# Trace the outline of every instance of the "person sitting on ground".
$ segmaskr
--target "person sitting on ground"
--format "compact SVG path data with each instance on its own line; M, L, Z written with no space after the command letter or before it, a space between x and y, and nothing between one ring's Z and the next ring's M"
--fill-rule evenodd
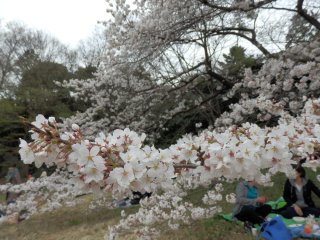
M290 219L296 216L306 217L311 214L316 217L320 217L320 209L316 207L313 201L311 196L311 192L314 192L320 198L320 191L311 180L306 179L306 173L304 168L300 164L295 168L296 172L296 175L294 179L287 179L285 183L283 194L283 198L287 203L286 208L279 213L284 217Z
M239 182L236 188L236 202L235 206L233 210L233 217L239 220L251 225L258 224L260 225L265 222L266 216L270 213L272 209L270 205L266 205L267 198L264 196L260 196L259 197L255 179L252 177L247 180L248 181L243 181Z
M8 171L6 177L7 182L9 182L13 184L19 184L21 183L21 179L19 171L17 167L16 168L16 164L12 164L8 169Z
M8 182L14 185L19 184L21 183L21 179L19 171L17 167L16 168L16 164L12 164L9 168L6 177L7 182ZM10 204L15 202L19 195L19 193L18 193L7 191L6 194L6 200L7 204Z
M153 193L146 192L142 194L143 193L136 191L131 192L133 193L133 196L131 200L130 201L131 205L135 205L140 203L140 199L141 200L147 197L149 198L152 194Z

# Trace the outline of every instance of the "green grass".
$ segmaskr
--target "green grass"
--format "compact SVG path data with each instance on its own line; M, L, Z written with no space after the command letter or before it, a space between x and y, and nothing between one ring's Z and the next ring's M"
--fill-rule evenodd
M109 226L119 223L121 209L110 209L102 207L92 210L88 208L92 196L83 196L80 203L74 207L64 207L52 212L39 214L33 216L29 219L22 222L16 225L10 225L6 224L0 225L0 239L9 240L32 240L36 239L57 240L91 240L102 239L106 233ZM181 225L179 229L175 231L168 228L166 224L160 224L156 227L161 230L160 240L177 239L185 240L186 239L204 239L227 240L231 239L238 240L251 240L255 239L244 231L242 226L233 222L227 222L219 216L215 216L212 218L192 222L191 225ZM278 174L274 179L275 183L273 187L259 187L260 194L266 195L271 200L277 199L282 193L285 176ZM190 191L184 199L197 205L203 206L202 199L208 189L201 187ZM224 183L225 193L234 192L237 183ZM220 205L225 213L231 212L233 205L223 201ZM137 239L133 233L130 233L121 235L120 239ZM125 208L126 214L137 212L138 206ZM318 182L315 178L316 174L312 172L308 171L308 177L314 181L319 186ZM318 206L320 206L319 198L315 196L313 198ZM0 199L3 199L4 195L0 195Z
M88 206L92 196L83 196L81 203L74 207L64 207L52 212L37 214L33 216L29 219L21 222L15 225L4 224L0 226L0 239L15 240L43 239L50 240L76 240L85 239L89 240L102 239L108 229L108 225L114 225L119 221L121 209L111 209L100 207L96 209L90 210ZM135 212L137 207L126 210L130 213Z
M166 231L162 233L159 239L172 239L183 240L188 239L192 240L199 239L213 239L217 240L219 239L224 240L228 239L247 240L253 240L254 238L250 235L244 232L242 225L236 225L233 223L224 221L219 217L215 217L211 219L205 219L194 222L191 226L182 226L176 231Z
M6 198L6 195L2 193L0 193L0 203L3 202L5 202Z

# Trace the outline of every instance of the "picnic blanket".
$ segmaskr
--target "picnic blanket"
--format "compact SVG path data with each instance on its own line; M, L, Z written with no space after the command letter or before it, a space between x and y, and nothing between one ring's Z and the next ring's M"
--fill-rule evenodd
M304 233L304 223L294 221L293 219L288 219L281 216L279 216L290 231L292 238L297 238L312 239L316 239L320 240L320 229L316 231L315 230L312 234L308 234ZM234 221L233 217L232 219L232 215L231 213L229 214L222 214L221 216L228 221ZM267 218L269 219L273 219L273 218L278 216L277 214L269 214ZM260 230L260 226L256 224L254 227L259 230ZM244 223L238 220L236 221L238 224L242 224ZM320 218L316 218L317 222L320 222Z
M290 230L292 237L299 237L316 239L320 239L320 229L316 231L311 234L308 234L304 233L304 223L298 222L292 219L288 219L281 216L279 216L282 220L288 229ZM275 201L270 201L266 203L272 207L272 209L278 209L284 207L286 203L282 197L281 197ZM220 214L225 220L230 221L236 222L240 224L244 224L240 221L236 220L232 217L232 213L228 213L226 214ZM272 219L278 216L278 214L270 213L267 217L268 220ZM316 218L316 222L320 222L320 218ZM256 225L255 224L255 228L260 229L260 226Z
M286 226L290 227L291 226L301 225L301 222L297 222L292 219L288 219L281 216L282 219ZM223 214L219 215L222 216L225 220L230 221L235 221L232 217L232 213L227 213L229 214ZM267 219L271 219L277 216L277 214L274 214L272 213L267 216ZM316 218L317 221L320 222L320 218ZM242 223L242 222L238 220L235 222L241 223Z
M291 232L291 236L294 238L300 237L307 238L316 239L320 239L320 230L317 230L310 234L306 234L304 231L304 226L302 223L300 226L292 227L289 228Z
M283 197L281 197L274 201L269 201L265 204L271 205L272 209L278 209L284 207L286 204L285 199L284 201ZM288 219L281 216L283 221L287 227L301 225L301 223L297 222L292 219ZM225 220L230 221L234 221L234 219L232 217L232 213L226 213L228 214L223 214L219 215L222 216ZM273 213L272 213L267 216L267 219L271 219L278 215ZM242 223L241 221L237 221L238 223ZM320 221L320 218L318 218L317 221Z
M285 206L286 205L286 201L282 198L284 197L279 197L278 199L274 201L269 201L265 203L269 205L270 205L274 210L279 209Z

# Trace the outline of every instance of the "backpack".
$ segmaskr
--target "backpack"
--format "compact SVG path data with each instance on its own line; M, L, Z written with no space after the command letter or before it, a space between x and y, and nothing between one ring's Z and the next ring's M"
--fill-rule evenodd
M291 240L291 234L289 229L287 228L282 219L280 216L277 216L272 219L262 224L260 234L260 236L266 239L267 240Z

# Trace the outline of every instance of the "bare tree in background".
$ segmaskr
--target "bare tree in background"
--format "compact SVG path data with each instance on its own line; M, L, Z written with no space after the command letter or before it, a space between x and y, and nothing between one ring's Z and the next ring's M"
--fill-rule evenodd
M55 38L47 34L42 31L30 29L22 23L16 22L8 22L5 26L1 26L0 31L0 95L4 96L12 94L12 88L18 84L21 77L22 72L29 69L37 61L48 61L66 64L71 61L68 59L69 49Z
M92 66L97 67L101 63L102 59L103 56L106 50L106 40L105 29L101 26L96 26L90 37L87 38L80 41L76 50L76 51L78 55L78 60L80 64L80 65L84 65L84 67Z

